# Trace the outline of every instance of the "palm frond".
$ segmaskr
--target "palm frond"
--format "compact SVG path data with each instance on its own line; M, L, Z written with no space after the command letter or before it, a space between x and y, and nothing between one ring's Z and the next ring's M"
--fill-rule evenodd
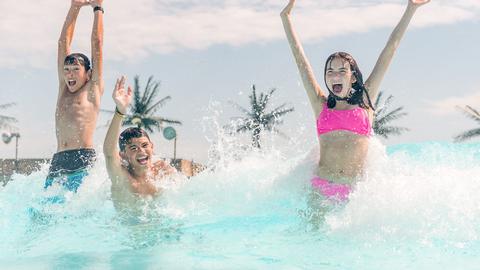
M276 118L280 117L286 114L294 111L294 109L293 107L284 109L279 108L282 107L283 107L287 104L283 104L283 105L273 111L268 114L271 115Z
M0 121L7 122L17 122L17 119L13 117L8 116L0 115Z
M241 125L237 127L235 131L236 133L247 132L245 131L250 131L250 128L246 125Z
M407 115L407 113L403 111L403 106L394 109L389 112L389 107L393 99L393 95L389 95L384 101L384 92L380 91L374 105L376 109L374 113L374 119L372 128L376 134L387 139L392 135L399 135L404 132L410 129L403 127L389 126L388 124L392 121L396 120Z
M158 131L161 131L162 129L161 123L155 119L149 118L142 118L141 120L142 128L146 129L147 130L151 133L155 132L154 131L153 127L154 128Z
M0 128L3 129L14 129L15 127L11 125L18 122L16 118L7 116L4 116L0 115Z
M389 108L389 104L394 96L390 95L385 102L381 104L377 104L375 105L375 109L374 116L376 117L380 117L386 113L386 112Z
M378 126L380 126L392 121L400 118L407 115L407 113L405 112L401 112L403 109L403 107L399 107L394 110L384 115L377 118L376 119L375 121Z
M149 78L148 87L149 85L148 90L147 88L144 95L144 99L146 100L143 101L146 107L151 107L150 105L153 100L158 96L159 86L160 88L160 82L154 82L153 80L153 76L152 76Z
M145 110L145 113L146 115L153 114L168 101L172 99L171 98L170 96L167 96L165 97L159 101L155 103Z
M282 110L287 104L288 103L285 103L281 105L279 106L278 106L269 113L272 113L276 111Z
M386 126L382 126L374 129L375 134L385 138L386 139L387 139L392 135L400 135L404 132L409 130L408 128L402 127Z
M385 101L381 103L380 103L382 92L380 92L379 96L376 102L375 103L375 109L376 107L374 114L375 117L382 117L386 112L389 108L389 104L390 104L393 98L392 94L391 96L390 94Z
M181 121L169 119L161 117L155 117L153 116L148 118L156 121L160 123L164 123L163 122L171 124L177 124L181 125L182 123Z
M144 88L143 95L141 97L140 102L143 106L144 105L146 104L148 99L151 95L152 86L153 76L149 76L149 78L147 80L146 86Z
M13 103L0 104L0 109L6 109L12 107L16 105L16 103L15 103L11 102Z
M268 103L271 97L276 90L277 89L273 88L269 90L271 91L263 97L263 100L261 100L261 106L263 110L265 110Z
M480 122L480 113L476 110L475 109L468 105L466 105L465 108L457 106L456 108L460 110L464 115L473 120L477 122Z
M228 124L224 126L223 127L227 134L232 135L239 133L241 133L249 130L249 128L247 125L247 120L249 119L243 118L238 118L234 120L233 120Z
M134 125L132 121L134 117L130 115L129 115L125 117L122 123L122 126L127 126Z
M383 92L381 90L378 94L377 99L375 101L374 106L375 108L379 108L379 106L381 102L383 96Z
M283 121L282 116L288 113L293 111L293 108L288 108L290 109L284 109L275 113L271 113L266 116L263 123L262 122L263 126L268 127L275 125L283 124Z
M139 77L138 75L134 77L134 85L133 100L130 105L130 107L132 112L136 112L140 111L140 108L137 108L141 103L140 84Z
M480 128L476 128L478 129L473 129L465 132L459 135L454 137L454 141L457 142L461 142L474 137L480 136Z

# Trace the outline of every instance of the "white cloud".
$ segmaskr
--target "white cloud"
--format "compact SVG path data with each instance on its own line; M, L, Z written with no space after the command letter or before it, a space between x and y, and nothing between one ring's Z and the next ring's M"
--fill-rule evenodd
M440 100L432 101L427 102L427 106L426 107L428 112L438 115L458 114L457 106L464 107L466 104L475 108L480 108L480 91L472 94L464 96L457 96L445 98Z
M121 61L140 59L155 53L169 53L176 50L195 49L204 49L213 45L222 44L237 46L254 43L263 43L285 39L280 19L279 13L287 1L269 0L105 0L105 51L109 59ZM56 55L56 44L70 1L46 0L38 1L18 0L14 2L1 1L0 10L9 10L0 16L0 33L3 38L0 44L0 67L40 67L54 63ZM330 1L301 0L294 11L294 22L304 42L317 42L329 37L393 26L399 19L407 1L402 0L380 1L356 1L352 0ZM413 20L412 27L421 27L442 24L449 24L474 19L480 12L480 0L447 1L435 0L429 5L420 9ZM92 13L86 7L79 18L74 43L77 49L84 51L89 49L89 41ZM320 27L323 22L328 22L328 26Z

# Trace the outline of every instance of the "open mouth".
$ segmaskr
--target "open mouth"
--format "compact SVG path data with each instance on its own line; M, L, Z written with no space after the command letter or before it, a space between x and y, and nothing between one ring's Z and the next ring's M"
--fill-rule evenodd
M343 85L341 84L333 84L332 87L332 91L336 94L337 94L341 93L343 89Z
M148 156L144 156L146 157L140 157L136 159L138 163L142 165L146 165L149 159Z
M76 84L76 80L68 80L68 82L67 82L70 87L72 87Z

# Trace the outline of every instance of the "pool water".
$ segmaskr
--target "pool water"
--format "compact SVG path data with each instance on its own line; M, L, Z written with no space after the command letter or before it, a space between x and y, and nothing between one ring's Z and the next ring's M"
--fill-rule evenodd
M135 216L116 212L110 197L110 184L101 158L77 193L65 193L58 187L43 191L47 167L29 176L15 175L12 181L0 189L0 269L479 269L480 259L480 144L457 144L437 142L397 145L386 148L374 139L369 152L368 173L356 186L347 204L331 205L325 214L319 215L309 202L309 180L316 161L317 149L287 156L279 151L250 152L227 162L219 162L215 170L207 170L192 179L179 178L165 186L165 193L159 198L145 201ZM62 204L44 204L41 199L61 192L67 201Z

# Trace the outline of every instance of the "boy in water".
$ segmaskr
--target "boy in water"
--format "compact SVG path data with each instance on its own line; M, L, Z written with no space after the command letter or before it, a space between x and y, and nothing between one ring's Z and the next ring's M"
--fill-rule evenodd
M117 209L122 209L136 205L137 199L158 195L161 190L158 187L158 182L164 180L166 176L176 173L176 170L164 161L152 162L153 144L145 131L139 128L129 128L120 133L121 124L132 98L132 90L130 86L125 91L125 76L117 80L114 91L112 95L116 105L116 110L106 136L103 149L108 173L112 183L111 191L114 204Z
M58 67L59 89L55 118L57 145L57 152L53 157L45 185L46 189L54 183L59 183L69 190L76 192L88 170L93 164L96 158L96 154L93 148L93 133L96 127L96 123L103 91L102 67L103 61L102 57L103 35L103 15L102 0L72 0L58 43ZM89 5L93 8L94 18L91 40L92 66L88 57L83 54L77 53L71 54L71 46L77 17L81 8Z

